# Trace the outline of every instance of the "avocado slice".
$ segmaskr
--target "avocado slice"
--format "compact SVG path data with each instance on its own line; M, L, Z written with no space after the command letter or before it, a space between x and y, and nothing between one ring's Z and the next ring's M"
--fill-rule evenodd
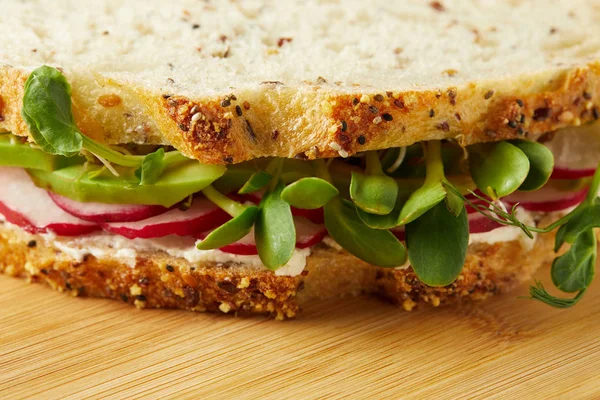
M30 169L28 172L37 186L80 202L96 202L114 204L138 204L159 205L170 207L192 194L200 191L224 174L226 168L221 165L204 165L194 160L190 160L166 169L157 182L151 185L140 185L139 180L131 169L122 168L118 169L120 176L116 176L108 171L102 171L100 166L91 166L75 165L51 172L47 171Z
M78 156L72 157L68 157L58 156L46 153L26 142L24 138L18 137L14 135L6 133L7 134L0 134L0 165L26 168L47 171L52 171L66 167L75 164L84 162L83 158Z

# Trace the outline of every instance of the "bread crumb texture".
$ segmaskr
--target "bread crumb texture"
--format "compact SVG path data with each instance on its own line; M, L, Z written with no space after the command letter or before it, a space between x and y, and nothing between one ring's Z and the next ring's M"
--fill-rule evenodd
M518 284L531 281L532 275L538 267L549 262L553 256L551 235L541 236L532 251L525 251L518 241L493 244L470 245L464 269L455 283L445 287L429 287L420 282L411 269L386 269L374 267L346 253L322 245L315 247L303 274L296 277L275 276L272 272L237 264L193 264L158 251L139 254L135 268L114 259L97 259L89 254L79 263L54 248L39 235L31 235L16 227L3 224L0 228L0 272L34 282L46 283L56 290L75 296L87 296L117 299L140 308L176 308L202 312L207 311L240 315L266 314L278 319L294 318L302 305L309 301L336 297L369 294L386 299L408 311L423 305L437 306L472 300L481 300L493 294L506 292Z
M131 142L173 145L187 155L208 163L233 163L264 156L312 158L347 156L366 150L408 145L423 140L454 138L463 144L535 135L597 118L600 93L600 3L582 0L547 0L482 2L450 0L432 2L416 0L402 2L402 6L386 0L308 1L181 0L165 6L164 1L104 0L85 2L73 0L35 1L4 0L0 17L4 41L0 49L0 129L29 135L20 113L24 80L32 69L46 63L61 68L73 87L74 110L79 128L88 136L114 144Z

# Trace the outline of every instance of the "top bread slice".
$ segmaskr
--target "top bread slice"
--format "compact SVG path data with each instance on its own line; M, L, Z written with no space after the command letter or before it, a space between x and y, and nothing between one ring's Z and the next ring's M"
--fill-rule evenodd
M92 2L76 0L3 0L0 18L4 38L0 51L0 129L25 136L29 133L20 115L24 82L32 69L45 64L60 67L73 87L73 106L79 128L87 135L112 144L129 143L168 144L205 163L234 163L265 156L312 158L346 156L365 150L403 146L425 140L453 138L463 144L530 136L599 118L600 90L600 1L591 0L549 0L461 1L320 0L294 1L270 0L182 0L167 2L160 0L99 0Z

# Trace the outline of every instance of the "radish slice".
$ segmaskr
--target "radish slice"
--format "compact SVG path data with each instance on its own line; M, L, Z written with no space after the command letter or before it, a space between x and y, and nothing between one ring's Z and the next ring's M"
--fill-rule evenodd
M578 191L572 192L561 191L549 185L547 185L537 191L529 192L516 192L502 199L504 202L511 206L517 203L526 210L546 212L559 211L578 205L584 200L588 191L588 187Z
M177 209L172 209L160 215L139 221L131 222L117 222L101 224L104 229L108 231L125 237L130 239L139 238L153 238L171 235L186 236L213 229L230 219L229 215L205 198L196 198L189 209L184 211Z
M551 140L543 144L553 152L555 162L555 168L551 177L554 179L577 179L593 175L600 159L600 125L599 123L577 127L571 127L559 130L555 134Z
M324 223L324 215L323 208L313 209L299 209L291 206L291 211L294 216L303 217L307 219L316 224L320 224Z
M472 234L483 233L491 231L495 229L503 227L504 225L490 219L478 212L468 214L469 228L469 233Z
M401 241L405 241L406 240L405 227L403 226L399 226L401 227L396 227L391 229L390 231L397 239Z
M0 185L2 189L0 193L0 214L4 215L7 221L21 227L29 233L44 233L51 232L61 236L77 236L86 234L99 229L97 224L79 219L64 211L53 202L46 191L34 185L31 179L25 170L21 168L0 167Z
M295 217L294 220L296 231L296 248L307 248L315 245L321 242L327 233L327 232L323 224L316 224L310 221L309 219L301 217Z
M245 237L234 243L230 244L219 249L221 251L226 252L231 254L242 255L257 255L258 253L254 237L254 227ZM203 239L208 235L208 231L204 233L200 234L198 238Z
M294 222L296 230L296 247L301 249L313 246L321 242L327 233L327 232L323 224L315 224L303 217L294 217ZM248 235L236 242L223 247L218 250L232 254L243 255L257 255L258 251L256 247L256 243L254 237L254 229L252 229ZM195 235L198 239L204 239L210 232L206 231L199 234Z
M92 202L79 202L51 192L48 192L53 201L61 208L70 214L84 220L100 223L117 222L131 222L143 220L166 212L169 209L158 205L115 204L108 204Z

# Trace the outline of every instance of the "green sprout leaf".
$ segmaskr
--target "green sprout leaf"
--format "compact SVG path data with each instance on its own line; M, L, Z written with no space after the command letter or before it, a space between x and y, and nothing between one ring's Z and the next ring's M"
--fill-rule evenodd
M246 236L251 230L256 220L259 213L259 208L255 206L248 206L240 214L214 230L203 240L196 245L197 249L204 250L217 249L236 242Z
M569 250L564 254L554 260L551 271L552 280L555 286L562 291L570 293L579 291L588 288L594 277L597 252L597 244L595 235L593 229L588 229L579 234Z
M275 187L267 191L263 197L260 204L260 211L256 222L255 231L255 240L259 256L264 265L271 270L276 270L286 264L290 259L295 248L296 240L296 235L293 217L291 211L290 205L280 198L284 187L283 181L279 181Z
M322 179L315 177L303 178L285 187L281 194L281 198L289 204L294 207L302 209L314 209L321 208L335 197L339 195L339 191L330 183Z
M406 236L409 260L414 271L421 281L430 286L445 286L454 282L462 270L466 257L469 239L469 227L466 210L464 208L458 217L448 210L445 204L441 202L420 217L406 226Z
M463 210L465 206L465 202L462 196L457 188L448 181L444 179L444 187L450 189L447 189L447 196L445 202L449 211L451 211L457 218Z
M595 227L600 227L600 204L596 203L588 206L578 207L574 212L568 222L561 226L557 233L555 241L555 251L559 250L564 242L574 244L579 235Z
M442 181L434 181L432 182L426 183L412 194L405 203L399 216L398 225L402 225L407 224L415 220L442 201L443 201L446 196L446 191L441 182Z
M164 169L164 158L165 154L164 149L160 148L154 152L146 155L143 160L142 165L136 172L140 178L140 185L148 185L155 184L159 179Z
M518 190L523 191L533 191L538 189L545 185L551 176L554 166L554 159L553 154L548 147L536 142L521 140L517 140L509 142L520 149L528 158L530 165L529 172L524 182L519 186Z
M212 231L205 239L198 243L196 247L201 250L207 250L219 248L236 242L244 237L250 232L256 221L259 213L259 208L255 206L249 206L243 205L233 200L216 190L213 186L209 185L201 192L212 202L234 218Z
M71 88L66 79L59 70L48 66L42 66L31 73L26 81L21 113L36 143L43 151L51 154L71 157L80 153L83 148L91 153L103 162L115 174L115 169L111 167L110 163L125 167L140 169L138 175L142 185L148 185L157 181L164 168L190 160L177 151L173 151L165 154L164 149L145 156L123 154L104 144L99 143L84 135L77 128L72 111Z
M388 215L379 215L368 213L357 207L356 210L357 214L364 224L371 228L388 230L399 225L399 218L401 210L409 195L410 194L400 192L397 198L396 204L393 210Z
M433 141L423 144L426 166L426 180L422 187L412 193L404 205L399 217L398 225L402 225L410 223L431 209L446 198L447 192L443 184L448 183L445 177L443 164L441 154L441 143L438 141ZM454 202L452 199L450 205L454 206Z
M350 201L337 197L324 206L325 225L329 233L336 242L350 253L362 260L376 266L385 267L394 267L403 265L406 261L406 251L403 245L390 231L373 229L365 225L359 218L356 211L356 206Z
M529 173L530 167L530 163L525 153L516 146L507 142L499 142L495 143L488 143L473 145L469 147L469 151L470 161L469 166L471 175L476 185L481 191L494 200L508 195L516 190L523 184Z
M350 195L355 204L361 209L369 213L380 215L385 215L390 213L396 204L398 192L398 185L394 179L384 174L376 151L366 152L366 174L356 172L352 172L350 188Z
M56 155L69 156L77 155L82 150L83 137L76 127L71 107L71 88L65 78L57 69L45 65L33 71L29 76L25 84L22 110L21 114L28 127L33 138L38 146L45 152Z
M254 172L247 181L238 192L238 194L246 194L255 192L265 187L272 179L272 175L262 170L257 170L259 171Z

